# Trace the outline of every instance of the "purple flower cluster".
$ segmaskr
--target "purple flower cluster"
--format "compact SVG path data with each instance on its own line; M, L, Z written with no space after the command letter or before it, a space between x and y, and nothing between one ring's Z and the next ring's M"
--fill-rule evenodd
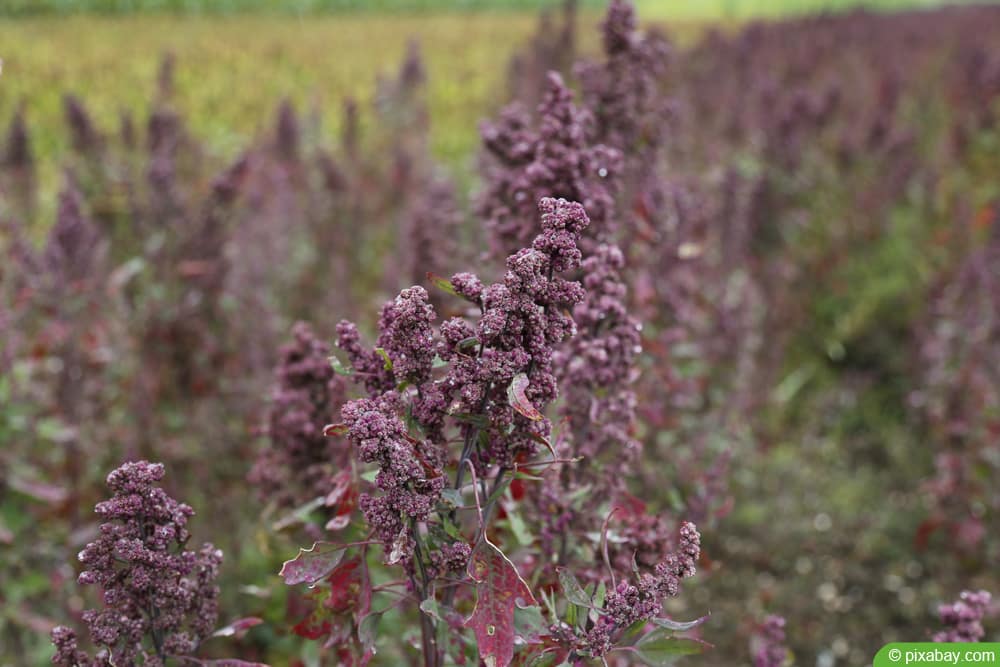
M35 161L31 146L31 138L26 121L23 107L18 107L10 123L3 146L0 150L0 191L3 201L0 205L0 214L7 218L28 221L33 217L35 208L36 170Z
M570 522L585 530L598 530L592 523L584 528L583 515L599 522L601 514L597 507L624 492L629 467L641 452L642 444L634 437L636 397L631 387L636 377L635 358L641 349L640 324L628 314L625 302L627 289L619 273L624 268L624 256L615 245L600 244L582 263L581 270L586 297L572 311L578 333L555 353L554 366L558 368L564 397L559 410L567 426L558 444L565 456L582 456L584 461L549 475L550 481L538 489L542 541L546 548L556 549L555 541L565 542ZM593 492L583 499L576 497L573 491L589 484Z
M379 322L378 346L383 349L391 362L391 370L396 382L405 381L419 385L430 378L435 352L433 323L437 316L429 300L428 293L423 287L415 286L403 290L395 299L384 305Z
M400 397L393 391L375 399L358 399L345 404L341 412L342 420L347 429L347 437L357 448L360 461L378 464L380 469L374 483L382 495L362 494L359 504L369 525L384 543L390 562L409 561L413 554L414 542L412 532L412 524L426 521L439 499L445 484L445 478L441 470L432 465L424 454L425 444L410 437L404 423L398 416Z
M990 611L992 597L990 593L984 590L977 591L963 591L960 595L960 599L954 603L941 605L938 610L941 622L946 628L933 636L934 642L955 642L970 643L979 642L986 634L981 622Z
M404 244L401 260L403 276L414 285L423 281L427 273L448 274L448 268L454 265L458 245L456 236L461 222L461 213L457 205L454 187L449 180L439 177L431 180L408 210L403 226Z
M529 408L540 411L557 397L557 382L553 361L555 348L575 333L575 325L566 311L585 298L582 285L556 275L577 270L582 262L577 244L590 219L581 204L560 199L545 198L540 201L542 231L530 246L508 257L504 279L485 288L470 274L458 274L451 279L456 291L481 305L482 317L475 328L458 318L447 321L441 327L443 342L438 354L452 365L440 386L450 400L449 411L453 413L485 415L492 426L485 449L478 454L480 462L494 462L504 467L510 466L518 454L535 452L538 439L548 436L550 425L540 414L531 415ZM515 377L522 373L527 376L526 398L531 406L511 405L509 394Z
M655 567L653 573L643 573L635 585L623 580L606 597L601 618L589 631L577 647L595 657L604 656L614 645L615 634L638 621L657 617L662 611L661 599L678 595L682 579L694 576L700 552L700 535L693 524L684 521L680 528L676 549Z
M436 344L434 328L436 314L426 290L420 285L405 289L383 306L379 320L379 333L376 349L368 349L363 345L356 324L344 320L337 325L338 346L346 352L357 376L367 389L370 397L375 398L395 389L402 383L421 386L421 397L432 373ZM424 418L417 417L420 422L428 426L439 421L429 406L418 410Z
M757 635L758 646L753 655L753 667L784 667L788 657L788 650L785 645L785 629L786 621L783 617L775 615L769 615L761 626Z
M143 664L160 667L167 657L190 655L213 630L217 619L219 590L214 584L223 553L206 543L198 553L185 548L190 536L185 525L194 512L188 505L177 502L156 485L164 476L164 465L138 461L124 464L109 475L107 481L114 494L111 499L97 504L95 510L103 520L99 537L80 552L79 559L86 568L79 576L79 584L101 586L104 608L88 610L83 615L93 641L101 649L92 660L77 648L74 632L64 627L55 628L51 636L58 650L52 662L66 667Z
M281 507L296 507L329 492L334 474L346 463L323 433L325 425L333 422L345 398L344 381L335 374L329 362L330 348L317 337L307 324L299 322L292 328L293 341L282 348L276 372L277 380L270 409L268 430L270 445L261 452L249 476L249 481L258 486L262 496L274 500Z
M51 230L43 252L42 260L45 267L51 276L57 288L70 288L79 287L80 282L91 277L101 254L102 240L100 232L83 211L83 202L79 192L74 185L72 177L68 175L66 185L59 195L59 206L55 224Z
M611 0L602 27L603 48L606 59L603 63L582 65L577 68L582 84L587 107L593 112L597 137L605 144L621 151L629 163L640 163L663 144L665 119L669 114L666 102L659 89L669 58L666 40L656 35L643 35L638 32L634 6L625 0Z
M640 323L628 313L626 303L627 289L620 273L624 267L624 256L617 246L601 244L582 263L583 285L587 296L572 311L579 332L558 355L556 364L563 369L563 382L568 387L563 412L569 423L571 436L574 440L574 453L590 459L611 457L604 462L611 466L598 476L619 487L628 463L634 461L641 449L641 444L633 437L636 397L630 388L637 373L635 366L636 357L641 351Z
M455 274L450 281L455 292L479 306L482 314L475 326L459 316L444 321L435 336L435 312L423 287L408 288L384 306L379 322L379 334L375 350L363 347L356 325L346 321L338 324L338 346L347 353L358 380L363 382L372 400L398 388L412 398L410 414L434 445L423 454L436 465L442 465L443 429L447 416L477 415L485 419L486 427L465 424L466 435L477 429L475 461L482 466L493 463L508 467L518 454L534 452L538 439L548 436L550 423L530 410L540 410L557 397L557 382L553 365L554 349L576 331L567 311L584 298L582 286L557 275L579 269L582 255L576 244L590 220L580 204L549 198L540 201L542 231L530 246L509 257L503 281L486 286L472 273ZM513 381L521 373L527 378L523 399L531 405L513 405L509 395ZM435 352L448 366L442 377L434 378Z
M615 176L622 157L618 151L595 143L592 138L592 120L588 112L574 105L572 94L558 74L550 73L544 98L538 109L538 127L532 128L526 113L516 106L505 109L496 123L485 123L481 129L484 144L489 157L484 176L488 185L478 204L478 211L485 220L491 236L493 256L503 256L527 245L536 233L534 206L542 197L558 197L581 203L594 223L589 236L603 238L613 233L612 221L616 185Z

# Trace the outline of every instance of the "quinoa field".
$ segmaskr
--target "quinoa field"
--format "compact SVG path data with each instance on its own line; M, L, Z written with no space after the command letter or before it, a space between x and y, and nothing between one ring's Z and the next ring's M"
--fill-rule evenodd
M458 0L0 0L0 667L552 666L886 667L906 663L980 665L1000 644L1000 4L971 3L721 0ZM926 662L953 650L959 662Z

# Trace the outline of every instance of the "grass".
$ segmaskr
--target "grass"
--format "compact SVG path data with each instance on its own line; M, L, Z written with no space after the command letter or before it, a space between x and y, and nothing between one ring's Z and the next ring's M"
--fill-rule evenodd
M477 122L505 98L504 74L509 56L534 30L537 6L554 3L537 0L308 0L279 3L249 0L0 0L0 14L58 12L62 14L0 19L0 58L4 58L0 87L0 123L4 123L22 103L33 131L33 147L42 165L43 191L51 193L68 141L62 118L62 94L73 91L84 99L100 127L113 132L123 110L142 120L152 100L157 66L163 52L177 55L177 104L196 134L221 154L231 155L270 124L276 102L289 97L301 110L318 110L325 136L336 134L342 99L350 95L364 102L372 98L376 75L395 70L409 38L422 42L429 72L429 99L434 154L453 166L464 166L477 143ZM642 17L665 22L681 36L697 34L693 26L725 16L763 15L850 4L852 0L636 0ZM207 11L248 8L354 7L362 4L371 9L491 7L490 11L363 12L329 13L259 12L205 15ZM585 49L596 45L595 25L600 15L596 8L582 11L581 26ZM73 12L101 9L134 12L112 16ZM913 5L915 0L875 0L877 6ZM156 8L192 10L188 14L137 11ZM583 0L585 6L603 4L595 0Z
M274 105L287 96L302 109L321 108L328 129L334 131L342 99L350 95L365 101L372 96L376 75L396 69L408 39L417 38L423 45L430 75L429 96L432 117L444 131L435 132L435 149L441 155L454 156L468 151L474 138L474 121L502 96L504 64L512 51L530 32L535 20L530 14L476 15L365 16L327 16L302 19L256 15L204 18L160 16L37 18L0 23L4 70L0 85L0 118L6 118L22 102L35 132L36 151L42 156L60 153L65 145L61 101L65 91L82 95L100 125L113 130L120 112L128 109L142 116L150 105L160 55L170 50L177 56L177 103L190 120L196 133L224 150L237 147L270 122Z
M422 43L428 75L428 97L432 127L432 149L437 157L458 168L472 157L477 140L477 122L505 99L505 70L510 54L531 34L537 21L534 13L506 13L377 15L373 14L301 17L254 15L195 17L164 15L34 17L0 22L0 56L4 60L0 86L0 129L23 103L32 132L33 148L41 166L43 199L48 200L59 180L59 165L68 151L68 136L63 119L62 98L69 91L82 97L101 130L115 132L121 111L128 111L142 123L153 99L156 73L163 52L176 55L175 102L197 137L204 139L212 150L228 157L247 145L251 137L270 128L277 102L289 97L304 114L317 109L325 142L335 141L343 99L349 96L369 104L378 74L394 74L411 37ZM587 19L593 26L597 14Z

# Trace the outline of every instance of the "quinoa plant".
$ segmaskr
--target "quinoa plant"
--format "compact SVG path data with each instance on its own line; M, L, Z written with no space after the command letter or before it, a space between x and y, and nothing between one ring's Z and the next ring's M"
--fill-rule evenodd
M981 641L986 633L981 622L996 611L992 604L992 596L987 590L978 591L963 591L957 601L953 603L940 605L938 611L943 629L933 635L934 642L950 642L973 643Z
M79 560L86 569L79 575L78 584L100 586L102 606L82 613L96 651L91 655L79 647L76 632L67 626L56 626L51 632L56 651L51 663L65 667L127 665L164 666L174 658L183 663L251 665L240 661L200 661L193 657L200 644L212 634L217 620L219 588L214 584L224 554L208 542L196 551L186 548L190 537L186 524L194 512L191 507L173 499L156 484L164 478L164 465L139 461L126 463L108 475L107 482L114 495L109 500L98 503L94 510L103 519L98 536L79 553Z
M597 314L580 309L588 297L585 285L562 276L576 273L584 260L577 244L590 221L581 204L547 197L540 202L541 231L529 245L508 257L503 280L488 285L471 272L435 280L436 285L468 303L465 314L439 322L424 287L409 287L382 308L375 348L365 347L353 322L338 325L338 345L350 361L343 369L365 395L342 405L340 422L326 427L328 436L342 438L360 464L374 467L375 475L357 478L362 539L347 544L320 542L284 564L285 583L323 585L329 600L341 599L345 585L359 585L359 593L332 613L314 619L343 664L365 664L377 649L374 628L388 610L408 603L420 619L422 664L435 666L477 655L462 637L471 629L480 661L492 666L543 658L583 665L592 660L605 661L616 651L653 655L683 643L690 652L701 646L672 634L696 626L662 619L661 599L679 594L681 580L694 575L701 539L693 524L681 523L675 535L662 533L672 548L660 544L659 558L619 578L607 545L608 527L602 516L607 577L588 574L583 585L569 568L548 569L551 538L528 538L523 518L550 515L554 510L543 504L550 495L515 492L514 484L553 484L546 471L564 469L572 481L564 491L572 496L589 490L572 470L578 463L575 446L564 448L545 412L577 377L564 375L563 364L576 364L571 348L563 358L559 351L578 331L571 312L596 324ZM635 324L623 318L624 339L605 338L611 355L626 354L624 371L595 349L590 362L594 373L627 374L627 360L635 351ZM593 455L629 445L609 422L595 440L577 445ZM595 302L602 300L601 280L614 280L615 251L605 248L592 262L611 262L606 278L595 273ZM373 587L373 570L386 568L400 572L403 577ZM368 558L376 549L382 553L381 564ZM582 402L587 398L577 393L566 400ZM629 420L627 397L622 418ZM390 605L376 603L391 594Z

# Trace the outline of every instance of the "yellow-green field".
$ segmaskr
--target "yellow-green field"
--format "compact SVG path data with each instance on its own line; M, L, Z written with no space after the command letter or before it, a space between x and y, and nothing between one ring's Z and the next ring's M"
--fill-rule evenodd
M475 120L504 96L503 67L514 48L530 35L537 19L530 13L395 15L345 15L301 18L256 15L207 18L156 16L42 18L0 22L0 42L4 64L0 85L0 117L5 121L22 102L33 130L36 152L46 156L58 155L67 142L62 120L62 95L69 90L81 95L102 127L113 130L121 110L132 110L142 116L151 102L160 55L170 50L177 58L176 101L197 134L222 150L245 145L245 138L270 122L275 102L287 96L302 109L321 108L325 130L335 132L342 99L349 96L370 100L377 74L394 72L411 37L421 42L429 74L429 97L435 152L447 158L464 154L475 139ZM583 19L593 26L594 16Z
M422 45L429 74L428 96L434 154L453 165L472 155L478 120L505 98L504 68L513 50L529 38L537 23L536 11L490 11L486 12L354 13L304 15L255 13L226 15L138 14L107 16L89 14L0 19L0 57L4 61L0 81L0 124L5 124L19 105L23 105L33 133L33 147L41 165L42 190L50 191L68 142L63 120L62 96L69 91L82 97L101 129L114 131L124 110L142 120L152 100L158 63L165 52L177 56L176 103L196 135L222 154L232 154L271 122L276 101L288 97L304 112L319 110L324 136L335 136L343 98L351 95L365 104L373 97L376 75L394 72L411 37ZM710 21L810 9L809 0L770 2L762 0L638 0L640 17L668 25L673 36L685 41ZM598 9L585 9L580 16L581 49L588 50L597 46ZM882 0L879 4L914 4L912 0ZM820 6L838 5L826 0Z

